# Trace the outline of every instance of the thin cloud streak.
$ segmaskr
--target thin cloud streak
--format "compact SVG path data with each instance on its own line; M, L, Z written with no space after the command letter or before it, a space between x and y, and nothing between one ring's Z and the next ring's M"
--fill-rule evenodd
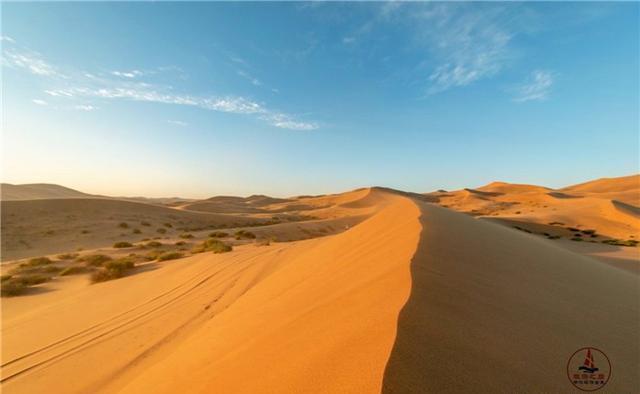
M122 99L135 101L177 105L190 106L212 111L255 116L259 119L277 128L306 131L319 129L319 125L314 122L305 122L297 120L291 115L270 109L263 104L244 97L230 95L226 96L211 96L207 97L184 94L174 93L171 86L160 86L138 81L129 81L148 74L141 70L122 71L112 71L108 74L118 77L117 79L100 76L83 71L74 73L74 77L70 78L61 73L52 65L48 63L37 53L26 50L18 50L12 48L3 51L2 64L12 68L26 70L32 74L48 78L55 78L67 80L65 88L47 88L43 92L54 98L73 100L79 98L87 98L117 100ZM78 104L72 107L77 110L92 111L98 108L92 105ZM247 74L240 75L250 80L257 87L263 83ZM33 102L40 105L48 105L44 100L34 99ZM238 58L234 62L246 64L243 60ZM9 42L7 37L3 37L3 41Z
M547 99L551 91L551 89L554 83L554 78L552 72L541 70L535 70L528 78L525 82L516 88L516 96L513 100L516 102L537 101L541 101Z

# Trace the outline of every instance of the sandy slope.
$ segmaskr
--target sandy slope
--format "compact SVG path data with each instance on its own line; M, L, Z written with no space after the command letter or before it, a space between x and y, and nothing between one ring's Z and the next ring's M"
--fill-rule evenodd
M2 183L0 186L0 200L4 201L17 200L51 199L66 198L89 198L94 196L69 188L53 184L29 184L15 185L6 183Z
M410 291L409 262L416 248L419 236L418 209L410 200L390 194L377 196L386 205L378 214L343 234L315 240L264 247L249 246L225 255L202 255L178 261L117 281L15 299L3 299L3 379L6 392L40 392L46 388L58 392L91 392L123 389L127 392L176 392L187 386L191 391L214 392L281 392L289 390L376 392L380 390L384 368L395 336L397 315Z
M547 240L381 189L369 189L360 204L379 207L369 219L340 234L304 241L262 247L247 245L223 255L205 254L141 268L144 272L111 282L87 286L81 277L57 282L59 290L2 300L3 388L5 393L144 392L348 393L499 392L572 392L565 374L566 359L579 347L596 346L606 351L614 365L614 378L603 392L632 392L640 383L639 336L640 292L638 276L563 249Z
M113 199L84 198L80 199L69 198L65 199L44 199L17 201L2 201L2 261L56 253L74 251L78 248L93 248L109 246L118 241L126 241L135 242L141 239L159 236L157 229L162 227L168 235L176 235L180 227L210 229L217 226L239 226L264 221L263 219L219 214L182 211L160 206ZM119 227L120 223L127 223L126 229ZM141 233L133 234L134 229L138 229ZM171 228L165 227L165 223L172 224ZM144 227L143 222L150 224Z

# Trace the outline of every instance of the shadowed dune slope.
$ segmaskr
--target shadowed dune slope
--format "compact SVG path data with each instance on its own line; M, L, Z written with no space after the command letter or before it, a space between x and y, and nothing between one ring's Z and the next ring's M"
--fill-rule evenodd
M409 300L400 313L397 337L385 372L383 393L466 392L527 392L564 393L573 391L566 375L566 362L573 352L587 345L605 350L613 365L613 377L603 392L632 392L640 385L640 364L638 326L640 311L639 283L635 276L557 247L539 238L431 205L421 205L423 229L419 246L411 264L412 288Z

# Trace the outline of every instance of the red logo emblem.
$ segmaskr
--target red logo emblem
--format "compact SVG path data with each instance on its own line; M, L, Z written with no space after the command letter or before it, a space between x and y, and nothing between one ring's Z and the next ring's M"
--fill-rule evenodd
M603 387L607 383L611 376L611 364L605 353L598 349L591 347L586 347L578 350L571 356L567 364L567 374L570 381L575 387L583 391L595 391Z

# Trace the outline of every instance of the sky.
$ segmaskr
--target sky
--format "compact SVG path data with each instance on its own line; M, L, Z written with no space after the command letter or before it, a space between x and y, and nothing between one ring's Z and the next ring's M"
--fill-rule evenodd
M640 84L639 3L186 3L2 3L2 182L15 183L55 183L90 193L131 196L203 198L223 194L239 195L266 194L277 196L330 193L377 185L418 192L479 186L496 180L559 187L601 177L628 175L639 171Z

